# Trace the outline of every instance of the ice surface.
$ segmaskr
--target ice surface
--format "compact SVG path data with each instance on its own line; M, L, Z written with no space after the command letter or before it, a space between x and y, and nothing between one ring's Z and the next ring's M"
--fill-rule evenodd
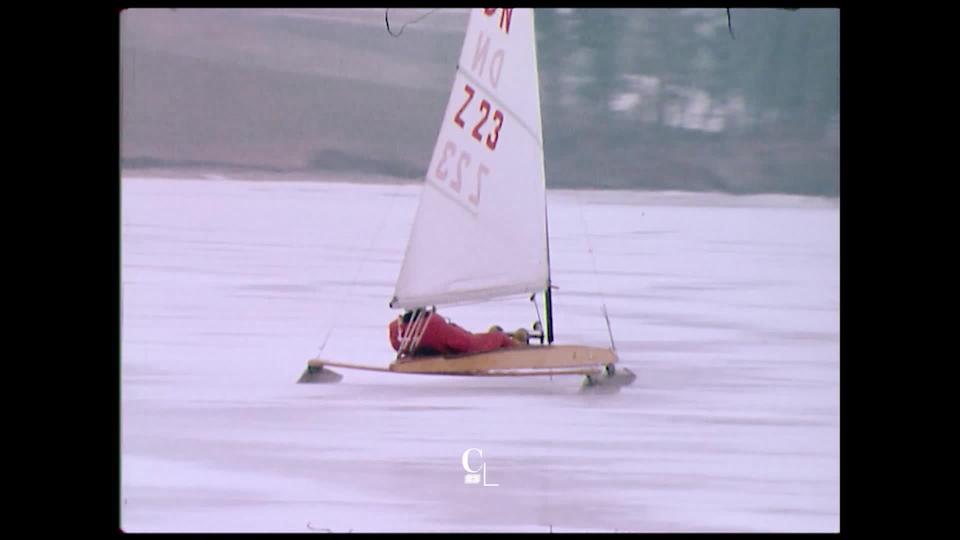
M341 371L345 380L333 385L295 385L308 360L322 350L322 357L387 366L392 357L385 326L397 313L388 307L420 191L417 185L126 178L122 182L121 527L127 531L556 531L836 531L839 527L839 210L836 201L799 197L672 193L548 191L557 342L606 346L609 340L601 309L605 303L621 361L638 375L636 382L616 395L580 395L577 377L478 379ZM468 329L529 327L536 315L528 299L519 298L441 310ZM481 448L489 482L499 487L465 485L461 456L468 448Z

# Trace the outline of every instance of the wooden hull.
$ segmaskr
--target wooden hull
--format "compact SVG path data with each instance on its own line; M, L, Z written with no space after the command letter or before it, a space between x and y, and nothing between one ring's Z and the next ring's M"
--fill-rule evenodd
M606 365L613 364L618 360L616 355L611 349L570 345L553 345L510 348L490 352L451 356L436 356L403 360L393 363L388 367L383 367L344 363L318 359L308 361L308 368L338 367L363 370L417 374L482 375L511 375L563 374L563 368L579 368L567 370L569 374L584 374Z
M591 367L615 363L617 358L614 352L609 349L569 345L519 347L482 353L453 356L435 357L398 361L390 365L391 371L414 373L423 373L480 372L525 369L545 369Z

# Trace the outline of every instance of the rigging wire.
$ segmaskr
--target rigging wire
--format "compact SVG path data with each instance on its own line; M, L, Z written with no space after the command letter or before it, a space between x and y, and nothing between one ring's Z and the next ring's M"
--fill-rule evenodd
M416 19L408 23L403 24L400 29L395 35L390 28L389 17L389 8L385 8L385 19L386 27L388 32L391 36L396 38L400 36L406 26L414 24L418 22L431 14L441 8L435 8L422 15Z
M539 306L536 301L536 294L538 293L533 293L530 298L530 299L533 304L535 312L537 316L537 323L535 323L539 325L539 336L533 336L538 337L541 344L545 341L546 337L546 332L542 320Z
M604 289L600 284L597 268L594 248L590 238L590 232L583 211L583 202L582 198L578 196L578 208L581 222L584 232L588 250L590 254L595 289L600 293L602 303L602 307L607 326L612 348L615 348L612 333L610 326L606 308L606 297Z
M328 310L324 323L320 328L327 328L326 334L319 348L316 358L319 359L329 340L331 335L340 323L343 322L342 316L345 310L340 308L339 310ZM385 228L394 209L396 202L395 198L391 198L390 204L386 211L382 213L381 218L369 242L363 250L367 253L373 250L376 243ZM358 264L353 273L353 278L351 282L347 287L346 298L343 305L351 306L350 300L355 297L355 292L358 286L360 278L367 263L366 257L361 256Z
M728 30L732 38L736 40L732 25L732 20L731 15L730 8L726 8L726 12L728 25ZM800 8L775 8L780 9L792 11L796 11Z

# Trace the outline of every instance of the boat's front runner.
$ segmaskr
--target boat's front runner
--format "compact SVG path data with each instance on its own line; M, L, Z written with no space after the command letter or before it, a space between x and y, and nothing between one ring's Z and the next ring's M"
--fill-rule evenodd
M307 367L297 382L300 383L336 383L343 379L342 375L329 369L322 364L312 365L309 362Z
M624 367L618 368L613 364L609 364L597 373L585 375L581 387L581 392L597 392L602 393L618 391L620 387L626 386L632 384L637 376L630 370Z

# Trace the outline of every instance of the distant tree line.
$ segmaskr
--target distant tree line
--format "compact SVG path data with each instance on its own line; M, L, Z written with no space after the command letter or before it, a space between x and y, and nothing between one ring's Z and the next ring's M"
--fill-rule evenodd
M560 163L551 179L562 184L594 183L599 187L666 187L744 191L783 191L827 195L839 193L839 13L831 9L732 9L735 38L728 32L725 9L538 9L536 13L546 149L549 156L576 156L582 164ZM575 145L589 148L591 152L575 152Z

